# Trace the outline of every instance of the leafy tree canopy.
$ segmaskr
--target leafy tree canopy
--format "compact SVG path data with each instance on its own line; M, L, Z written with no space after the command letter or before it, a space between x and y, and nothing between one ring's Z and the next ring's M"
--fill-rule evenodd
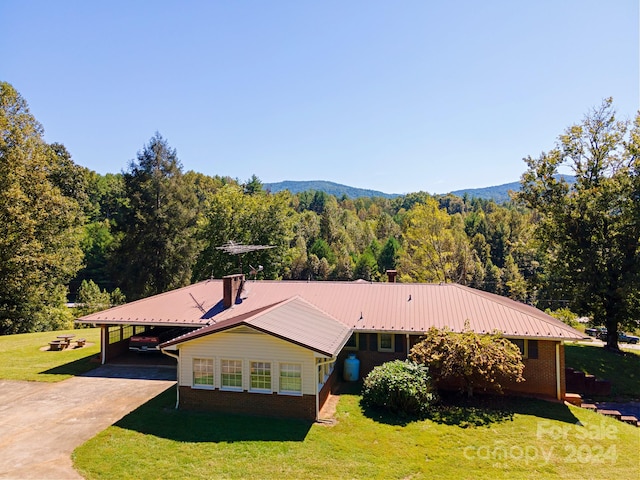
M66 300L67 284L81 266L82 252L79 247L82 221L82 212L77 202L58 180L57 176L60 166L56 149L44 142L42 127L31 114L26 102L10 84L0 81L0 334L28 332L68 326L71 316L64 306Z
M631 325L640 313L640 168L640 116L636 117L634 125L616 119L611 98L607 100L587 114L581 123L571 126L560 136L554 149L538 157L525 159L528 167L522 178L522 191L518 196L519 200L539 214L537 234L542 246L548 253L548 289L556 295L572 299L572 309L581 315L592 316L596 324L605 324L610 332L607 348L618 351L617 334L620 325ZM571 185L558 176L559 171L569 169L575 174L575 184Z

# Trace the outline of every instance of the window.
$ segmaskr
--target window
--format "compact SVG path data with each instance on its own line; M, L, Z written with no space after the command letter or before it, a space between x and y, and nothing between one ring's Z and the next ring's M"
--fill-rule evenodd
M258 362L255 361L251 362L250 377L250 389L253 391L271 391L271 366L270 362Z
M193 358L193 387L209 387L213 388L214 382L214 372L213 359L209 359Z
M516 345L519 349L523 359L538 359L538 340L520 339L510 339L510 341Z
M113 344L118 342L122 340L122 327L120 326L116 326L114 327L108 327L108 342L109 344Z
M221 389L242 390L242 360L221 360Z
M523 339L510 339L510 341L516 345L520 351L521 354L523 358L527 358L525 356L525 340Z
M279 393L302 394L301 371L301 364L280 363L280 378Z
M393 334L379 333L378 336L378 351L383 352L393 352L394 350Z
M333 371L335 366L335 359L326 357L324 358L316 358L316 365L318 376L318 382L321 387L327 380Z
M345 345L345 350L358 350L359 346L359 338L358 333L354 332L349 339Z

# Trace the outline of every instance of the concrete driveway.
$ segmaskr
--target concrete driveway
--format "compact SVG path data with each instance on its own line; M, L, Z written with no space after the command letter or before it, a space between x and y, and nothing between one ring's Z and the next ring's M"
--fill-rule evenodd
M73 469L70 456L73 450L139 406L175 384L176 368L102 366L86 374L56 383L27 382L0 380L0 479L78 479L83 478Z

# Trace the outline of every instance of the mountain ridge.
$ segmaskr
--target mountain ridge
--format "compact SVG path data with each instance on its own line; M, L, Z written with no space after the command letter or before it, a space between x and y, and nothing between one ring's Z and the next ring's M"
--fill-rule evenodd
M306 191L322 191L340 198L344 195L353 199L363 197L379 197L392 199L405 194L387 193L370 189L358 188L323 180L297 181L286 180L281 182L265 183L263 185L264 189L276 193L283 190L288 190L294 194ZM510 200L509 191L520 191L520 182L512 182L488 187L462 189L436 195L442 195L451 194L462 197L466 194L472 198L478 198L488 200L492 200L498 203L503 203ZM569 183L573 183L574 179L572 176L562 175Z

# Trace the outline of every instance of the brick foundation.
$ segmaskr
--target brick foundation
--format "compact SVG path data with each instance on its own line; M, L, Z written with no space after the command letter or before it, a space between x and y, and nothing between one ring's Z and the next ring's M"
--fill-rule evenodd
M212 411L239 414L256 415L272 417L295 418L316 421L316 403L314 395L306 395L298 396L273 393L269 394L253 393L245 391L239 392L203 389L194 389L188 386L181 386L179 407L183 409L202 411ZM319 393L319 410L324 405L330 393L334 390L338 377L336 371L334 370Z
M183 409L203 411L212 411L228 413L256 415L275 417L298 418L312 421L315 420L315 396L311 395L294 396L288 395L251 393L246 391L240 392L234 392L217 390L195 389L189 387L181 386L179 407Z

